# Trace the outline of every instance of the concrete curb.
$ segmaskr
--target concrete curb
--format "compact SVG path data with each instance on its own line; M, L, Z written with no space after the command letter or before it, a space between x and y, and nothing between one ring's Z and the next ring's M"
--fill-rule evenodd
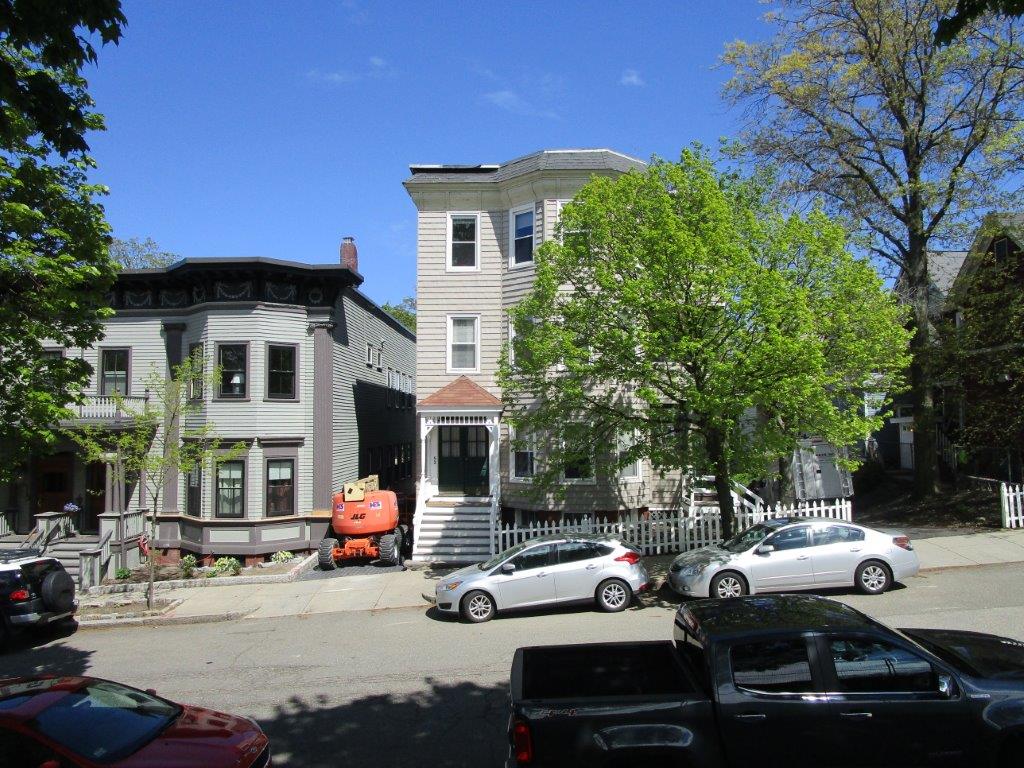
M154 590L161 590L203 587L228 586L292 582L305 571L310 570L317 560L317 554L313 553L298 563L288 573L263 576L244 576L170 580L154 582ZM94 586L87 590L88 595L119 594L131 592L146 592L148 583L130 583Z
M236 620L244 618L253 610L245 611L229 612L222 614L212 614L176 617L170 616L156 616L121 619L111 619L99 621L80 623L79 629L86 629L125 626L162 626L182 624L190 624L211 623Z
M1015 560L1013 561L1003 561L983 563L968 563L939 566L923 567L919 569L919 573L934 572L939 572L949 570L954 570L962 568L971 568L990 567L1008 565L1014 565L1024 563L1024 560Z
M120 622L124 620L148 618L162 616L181 605L184 601L181 597L172 601L166 606L158 610L152 611L132 611L119 613L115 611L108 614L100 614L87 617L77 618L79 626L86 626L93 625L100 622Z

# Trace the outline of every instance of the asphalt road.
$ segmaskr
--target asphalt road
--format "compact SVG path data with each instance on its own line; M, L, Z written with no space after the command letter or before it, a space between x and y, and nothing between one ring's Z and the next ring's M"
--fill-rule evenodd
M436 618L433 611L406 609L163 627L83 630L34 645L24 643L0 659L0 676L41 672L98 675L156 691L169 698L255 717L273 739L276 766L500 766L505 756L506 694L509 667L515 648L522 645L613 640L670 639L676 599L660 593L624 613L608 615L582 608L503 617L482 625L469 625ZM895 626L950 627L992 632L1024 640L1024 564L933 571L910 580L905 587L875 598L842 592L829 593Z

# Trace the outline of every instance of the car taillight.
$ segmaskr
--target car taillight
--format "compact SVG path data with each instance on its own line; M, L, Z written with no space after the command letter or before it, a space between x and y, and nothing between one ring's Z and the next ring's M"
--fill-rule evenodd
M513 743L513 748L516 760L518 764L523 765L529 764L532 760L532 741L528 723L521 721L515 721L512 731Z
M12 591L9 595L10 601L24 601L30 599L30 594L27 589L21 588Z
M911 545L909 537L900 535L900 536L893 537L893 543L897 546L906 550L913 550L913 546Z
M640 555L632 551L628 551L624 554L615 558L615 561L621 562L625 562L631 565L634 565L640 561Z

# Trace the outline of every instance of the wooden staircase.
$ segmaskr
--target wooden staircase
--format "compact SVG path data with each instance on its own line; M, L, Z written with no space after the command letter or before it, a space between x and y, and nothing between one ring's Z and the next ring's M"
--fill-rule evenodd
M58 559L77 584L80 584L79 563L79 555L81 551L95 548L99 542L99 535L77 534L67 538L55 538L46 548L43 554ZM0 550L15 550L23 543L26 537L14 535L0 538Z

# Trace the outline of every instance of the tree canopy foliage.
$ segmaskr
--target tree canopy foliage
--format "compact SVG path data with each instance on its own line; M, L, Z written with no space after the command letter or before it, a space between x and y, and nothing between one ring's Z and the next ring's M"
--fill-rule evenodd
M178 260L178 256L173 253L161 250L159 246L152 238L140 239L136 237L124 239L114 237L110 246L110 255L119 266L124 269L158 268L168 266Z
M0 218L4 225L0 234L0 415L0 479L8 475L26 451L52 442L56 423L67 414L66 405L78 397L91 369L80 358L47 356L46 347L79 347L91 345L101 334L106 292L115 277L115 265L108 255L109 229L97 198L107 190L87 180L87 171L95 164L87 154L86 131L103 129L102 118L95 112L79 68L96 60L96 52L86 33L95 33L104 42L117 42L125 20L117 0L0 0Z
M814 196L849 226L858 246L902 272L913 310L911 382L915 421L915 490L919 497L934 492L936 467L934 402L925 360L931 342L927 249L966 238L981 209L1013 207L1024 150L1020 119L1024 102L1024 50L1016 21L985 16L968 23L949 47L935 44L934 29L953 10L954 0L783 0L779 11L768 15L776 35L760 43L736 42L727 47L724 60L735 72L725 91L729 99L748 108L743 143L753 157L776 165L781 173L780 192Z
M985 14L1000 14L1004 16L1019 16L1024 14L1024 0L957 0L955 9L952 15L940 20L936 30L936 41L941 44L948 44L969 24Z
M405 297L399 304L383 303L382 308L400 322L412 331L416 331L416 297Z
M654 161L646 171L590 181L562 211L559 240L545 242L536 253L536 279L531 293L510 312L515 336L502 357L499 379L518 442L531 442L539 451L533 482L538 494L557 489L566 471L596 462L611 478L619 468L646 457L659 469L714 473L726 531L732 526L731 477L764 477L771 461L791 454L801 436L820 436L839 446L851 444L880 424L878 417L865 418L862 406L864 385L895 391L907 359L903 312L868 262L854 259L845 249L845 230L817 208L806 215L786 215L765 196L771 180L720 172L705 152L686 150L678 163Z

